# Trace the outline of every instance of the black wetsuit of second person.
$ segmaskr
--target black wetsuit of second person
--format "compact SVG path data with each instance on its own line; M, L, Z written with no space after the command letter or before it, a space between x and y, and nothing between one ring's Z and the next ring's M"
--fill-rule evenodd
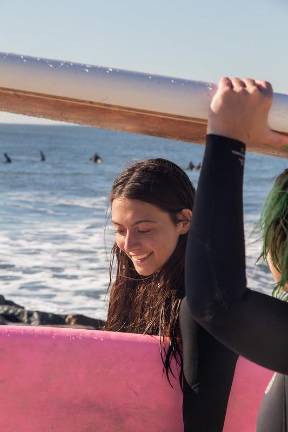
M180 317L181 327L185 329L184 340L188 354L195 338L194 319L207 331L230 349L267 368L279 372L264 398L258 419L257 432L288 432L288 386L287 382L288 366L288 304L272 297L249 290L246 285L244 229L243 222L243 178L245 151L245 145L238 141L215 135L208 135L203 164L198 186L195 205L187 247L186 268L186 295L181 305ZM189 417L188 407L184 414L184 419ZM207 407L207 418L210 414L210 407Z

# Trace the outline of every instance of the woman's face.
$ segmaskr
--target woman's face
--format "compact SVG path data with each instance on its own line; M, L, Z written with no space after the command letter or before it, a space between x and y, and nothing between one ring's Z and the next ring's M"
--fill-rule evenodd
M176 247L180 235L188 233L192 211L188 209L182 210L178 215L179 223L175 224L171 219L170 215L156 206L143 201L124 198L115 198L112 203L112 222L115 228L115 240L119 248L126 253L131 260L138 274L145 276L150 275L161 268L166 262L172 254Z

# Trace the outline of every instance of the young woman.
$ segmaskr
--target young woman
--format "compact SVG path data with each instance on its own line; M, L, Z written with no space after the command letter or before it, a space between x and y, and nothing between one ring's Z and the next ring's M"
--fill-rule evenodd
M276 378L265 398L258 421L258 432L288 432L287 404L288 396L287 376L288 372L288 345L287 341L288 319L288 304L275 298L251 291L246 287L244 231L243 226L242 190L245 150L245 145L288 146L288 138L269 130L267 119L272 100L272 89L270 83L248 79L231 79L225 78L220 81L218 89L212 101L208 123L207 144L200 178L187 247L186 274L186 297L181 306L181 317L183 321L194 318L205 329L231 349L264 366L280 373ZM281 286L285 286L287 279L287 246L288 242L286 226L273 217L269 223L264 250L270 261L282 276L280 280ZM286 220L288 204L286 184L281 182L282 194L282 217Z
M111 196L112 222L115 228L115 243L113 249L113 256L116 261L116 271L115 280L111 287L109 307L106 330L158 335L162 337L169 336L170 343L166 353L162 343L162 357L168 379L171 359L174 357L184 372L180 377L184 395L183 404L184 431L209 431L217 432L222 430L228 398L237 356L197 326L193 320L188 320L180 331L179 318L180 305L184 296L184 266L187 235L190 226L195 190L185 172L172 162L162 159L151 159L135 163L120 174L113 184ZM207 407L211 407L211 414L207 417Z

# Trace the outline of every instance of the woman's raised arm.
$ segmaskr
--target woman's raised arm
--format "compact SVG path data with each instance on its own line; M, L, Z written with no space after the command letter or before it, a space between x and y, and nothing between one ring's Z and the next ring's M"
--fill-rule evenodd
M288 348L287 341L288 319L288 304L276 299L250 290L246 287L245 264L245 250L243 220L243 199L242 194L245 151L245 144L264 142L270 145L280 138L284 143L288 139L270 130L267 124L267 120L272 98L272 89L269 83L260 81L223 78L220 82L217 92L212 100L208 128L207 144L197 192L196 200L188 242L186 260L186 297L187 307L195 320L215 337L229 348L266 367L287 374L288 372Z

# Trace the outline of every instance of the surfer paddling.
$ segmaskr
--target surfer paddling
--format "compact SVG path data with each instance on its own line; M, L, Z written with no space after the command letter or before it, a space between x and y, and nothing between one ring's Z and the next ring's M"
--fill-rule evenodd
M95 163L99 164L103 162L102 158L96 153L95 153L89 160Z
M188 165L186 169L187 170L194 170L199 171L201 168L201 163L200 163L196 165L194 165L193 161L189 161Z
M5 163L12 163L12 162L11 158L6 154L8 153L4 153L5 161Z

